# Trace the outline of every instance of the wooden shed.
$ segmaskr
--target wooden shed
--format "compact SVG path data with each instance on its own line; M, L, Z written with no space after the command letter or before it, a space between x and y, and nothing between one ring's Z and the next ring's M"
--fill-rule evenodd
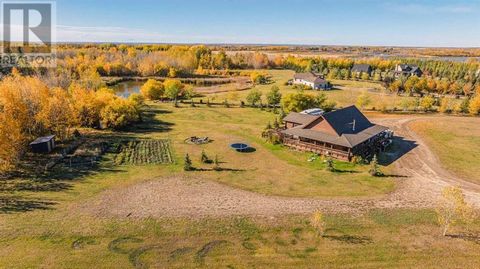
M55 135L49 135L51 136L40 137L38 138L34 141L30 143L30 147L32 151L32 152L39 153L50 153L55 147Z

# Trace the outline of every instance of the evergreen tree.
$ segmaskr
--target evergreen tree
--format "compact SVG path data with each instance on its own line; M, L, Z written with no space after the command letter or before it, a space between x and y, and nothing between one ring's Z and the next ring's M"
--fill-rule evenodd
M275 118L274 123L273 125L274 129L278 129L280 126L277 118Z
M184 165L184 171L193 171L194 169L192 165L192 162L190 158L188 152L185 156Z
M379 167L378 162L377 155L374 155L374 156L371 162L370 167L371 165L369 172L372 176L378 176L382 175L382 174Z
M215 155L214 164L214 168L212 168L216 171L220 171L221 170L220 163L218 157L218 155Z

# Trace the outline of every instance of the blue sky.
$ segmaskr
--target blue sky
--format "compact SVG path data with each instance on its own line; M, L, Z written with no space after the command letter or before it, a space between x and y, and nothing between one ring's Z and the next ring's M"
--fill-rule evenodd
M480 47L480 0L461 0L457 1L437 0L404 1L356 0L226 0L184 0L180 1L146 0L129 1L119 0L57 0L57 41L114 42L208 43L308 44L325 45L380 45L403 46L459 46Z

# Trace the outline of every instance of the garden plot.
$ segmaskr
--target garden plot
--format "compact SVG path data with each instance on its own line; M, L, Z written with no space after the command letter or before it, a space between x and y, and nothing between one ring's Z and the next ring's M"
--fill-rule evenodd
M129 141L125 141L121 142L118 146L117 154L115 157L115 163L119 165L136 165L159 164L163 164L174 163L173 159L169 140L133 140Z

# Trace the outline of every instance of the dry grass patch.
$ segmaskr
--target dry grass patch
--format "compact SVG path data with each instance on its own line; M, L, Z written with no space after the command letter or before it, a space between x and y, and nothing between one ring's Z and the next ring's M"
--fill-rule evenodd
M438 117L438 119L432 120L421 120L410 123L412 129L422 137L430 148L438 157L445 168L460 176L466 180L471 182L480 183L480 165L477 164L480 157L480 153L478 149L480 148L480 118L450 117Z

